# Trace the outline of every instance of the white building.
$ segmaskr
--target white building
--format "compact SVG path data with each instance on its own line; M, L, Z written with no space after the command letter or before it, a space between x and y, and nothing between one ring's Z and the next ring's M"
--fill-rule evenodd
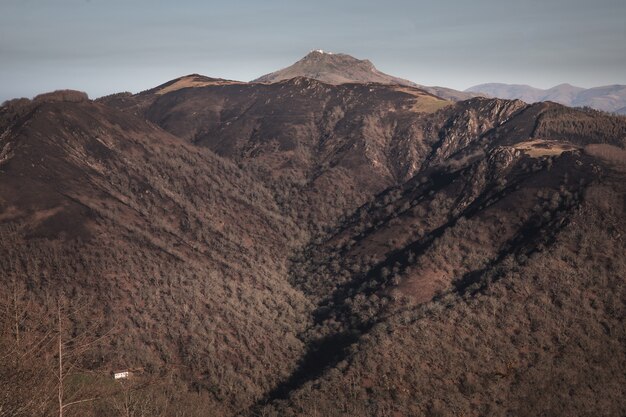
M115 372L114 374L114 378L115 380L122 379L130 378L131 374L129 371L122 371L120 372Z

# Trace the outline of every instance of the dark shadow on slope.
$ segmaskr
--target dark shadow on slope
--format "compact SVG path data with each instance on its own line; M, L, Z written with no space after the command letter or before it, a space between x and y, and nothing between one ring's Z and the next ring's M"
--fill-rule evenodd
M347 326L350 330L329 335L321 339L311 342L310 346L297 368L288 378L273 389L260 401L254 407L259 407L274 401L288 398L289 394L302 386L307 382L317 379L327 370L335 366L348 356L350 346L358 342L362 334L367 332L376 324L376 320L364 322L354 316L344 304L351 291L357 288L364 282L374 277L380 278L380 271L385 265L392 264L401 260L406 262L406 247L391 254L387 260L380 263L367 273L337 288L329 298L335 303L335 311L327 307L327 302L320 305L314 313L314 325L320 325L334 312L339 320ZM433 230L424 238L409 245L410 250L422 253L448 228L454 226L459 217L455 217L441 226ZM375 288L369 288L360 292L367 295L379 290L386 284L386 280L377 279L377 284ZM478 200L482 203L490 199L494 200L492 193L486 191Z
M316 379L350 355L349 348L382 319L381 310L368 320L361 317L345 301L356 293L368 296L385 288L390 278L382 275L382 269L398 265L401 270L410 265L408 253L419 256L424 254L438 238L442 236L449 228L454 227L460 218L472 218L503 199L526 181L534 177L534 172L521 172L504 187L491 186L485 189L458 215L452 216L443 224L432 230L424 237L402 248L388 254L385 260L375 265L367 272L356 276L348 282L337 287L330 296L319 304L313 316L314 324L318 326L323 325L324 321L332 317L347 330L330 335L310 343L310 347L297 368L288 378L273 389L257 406L261 406L276 400L289 398L290 393L298 389L308 382ZM528 219L515 236L502 245L501 249L492 261L484 268L470 272L454 283L453 291L462 295L471 290L474 284L479 284L485 272L497 267L508 256L527 256L554 242L558 233L566 226L569 215L578 205L579 201L572 200L569 204L564 202L550 212L549 220L537 214ZM460 174L458 171L451 174L446 181Z
M419 184L413 189L403 191L403 197L410 193L414 193L414 200L421 201L431 193L435 194L441 191L464 173L465 170L450 171L429 169L419 177L427 175L429 179L428 184ZM355 210L354 214L349 218L343 228L325 239L331 240L341 234L342 231L353 226L361 221L360 214L363 210L370 211L377 209L368 203ZM375 232L379 227L377 224L370 227L366 228L353 238L356 244L370 234ZM371 201L379 201L392 192L400 190L398 188L392 187L380 193L375 196ZM386 224L393 218L392 214L380 217L376 220L381 224ZM404 211L397 211L396 215L402 214Z
M341 306L350 293L358 289L360 294L368 296L378 291L387 283L388 279L382 279L382 270L391 268L396 265L403 269L410 265L409 258L410 253L417 257L425 253L437 239L443 235L449 228L454 227L460 218L470 218L479 212L495 204L515 189L516 186L524 180L523 176L517 182L512 182L506 187L497 191L493 188L487 189L481 194L457 216L452 217L442 225L432 230L422 238L413 242L403 248L390 252L384 260L373 266L367 273L359 275L352 280L337 287L330 297L326 300L324 304L332 303L336 306ZM315 323L319 324L328 318L332 311L323 305L315 311ZM376 279L377 285L373 287L359 289L362 284Z
M536 218L532 218L522 227L518 233L503 246L504 248L489 264L482 269L468 272L461 278L453 283L455 291L462 295L469 293L473 294L483 290L487 283L481 281L486 272L494 268L504 260L507 256L523 257L527 257L541 250L541 246L549 247L556 241L556 237L569 222L569 216L562 215L558 217L554 214L565 211L568 214L580 205L574 205L568 208L562 205L552 212L553 219L547 222L542 222Z
M362 333L368 332L373 325L369 324L355 329L330 335L312 342L306 353L302 358L296 370L285 380L268 393L266 397L255 405L260 406L266 404L275 400L286 399L291 392L299 388L308 381L314 380L321 376L325 371L334 367L348 355L348 350L350 346L358 341Z

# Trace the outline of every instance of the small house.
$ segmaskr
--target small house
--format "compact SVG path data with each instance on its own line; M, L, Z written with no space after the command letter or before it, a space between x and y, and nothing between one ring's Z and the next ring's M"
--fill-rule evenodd
M114 372L114 376L113 374L115 380L124 379L126 379L130 377L131 376L131 372L129 371L121 371L119 372Z

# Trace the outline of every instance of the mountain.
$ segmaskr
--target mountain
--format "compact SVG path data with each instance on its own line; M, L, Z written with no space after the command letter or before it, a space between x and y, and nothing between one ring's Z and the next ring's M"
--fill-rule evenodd
M559 85L546 90L539 89L526 85L515 85L507 84L492 83L488 84L483 84L472 87L466 90L467 92L480 93L490 96L506 99L519 99L529 103L545 101L552 101L569 106L580 107L589 107L603 111L620 113L620 111L626 104L626 86L622 85L613 85L586 89L566 84Z
M400 139L414 134L414 125L427 115L452 104L420 89L406 86L356 83L332 85L309 78L298 77L270 84L214 83L182 89L172 89L172 85L198 83L198 76L191 75L132 97L118 97L104 98L99 101L129 112L142 112L144 117L171 133L193 144L209 148L218 154L258 171L257 176L268 184L282 183L283 187L276 190L294 207L294 199L308 209L297 211L303 216L313 216L309 220L317 225L333 222L343 211L354 209L385 188L415 174L421 154L426 150L418 143Z
M624 166L602 185L593 177L594 147L578 154L575 143L515 139L511 136L517 129L532 132L526 122L558 109L536 106L521 112L460 151L423 171L423 175L387 191L359 209L323 242L303 252L296 275L306 292L318 298L317 325L308 333L317 343L303 367L328 367L333 371L296 375L263 411L280 415L305 415L313 407L321 415L331 415L336 408L348 409L351 415L384 415L385 410L397 410L404 415L490 415L508 412L517 415L536 415L549 410L552 415L583 415L598 394L584 381L605 379L612 399L606 405L594 404L609 416L625 408L611 370L595 368L591 350L623 369L610 353L619 346L616 339L600 344L597 339L606 331L593 319L595 308L581 302L576 287L602 294L605 284L623 295L623 281L599 258L581 260L580 251L593 251L594 244L607 245L609 260L625 252L619 235L601 225L604 218L589 214L605 204L614 222L625 207L609 195L624 196ZM581 395L568 398L567 405L554 400L558 380ZM609 319L609 331L624 334L618 318ZM558 321L578 323L566 331L567 337L558 342L553 339L566 330ZM601 270L611 283L600 284L591 277ZM611 306L616 299L610 295L603 300ZM484 391L494 395L494 399L485 398Z
M96 322L95 334L105 340L76 366L91 369L97 376L82 376L107 393L108 370L143 368L166 375L174 373L204 389L205 405L219 413L232 413L231 402L252 401L275 384L294 367L304 347L295 335L304 328L291 328L295 323L305 324L306 298L288 284L286 255L302 236L295 224L281 214L270 192L246 172L203 147L194 146L137 117L91 101L79 92L62 92L3 107L0 170L0 216L2 220L1 267L4 288L23 295L19 302L32 307L20 311L20 344L29 363L44 374L36 380L27 379L32 395L45 396L51 358L37 354L31 358L27 349L52 342L32 329L48 329L58 300L66 300L68 312L79 316L67 318L67 325L81 336ZM205 392L215 380L239 389L214 388L219 400ZM0 375L14 374L1 365ZM68 387L68 403L73 394Z
M251 82L270 83L297 77L311 78L330 84L355 83L370 83L395 84L413 87L417 87L442 98L457 101L471 98L477 95L466 93L442 87L431 87L421 86L413 82L386 74L376 69L370 61L357 59L347 54L326 52L321 50L314 50L289 67L261 76Z
M369 60L360 60L346 54L340 53L336 54L319 50L314 50L292 65L280 70L260 77L251 82L266 82L270 83L297 77L311 78L331 84L338 84L356 82L406 85L415 87L416 84L406 80L388 75L377 70Z
M572 104L579 107L586 106L603 111L614 112L619 112L622 108L626 106L626 85L609 85L611 86L606 86L591 88L584 91L577 95Z
M491 84L484 84L472 87L466 90L472 92L482 93L492 97L507 99L518 99L530 103L545 101L551 101L566 105L570 105L576 95L584 90L584 89L566 84L559 85L547 90L542 90L526 85L490 83Z
M328 83L301 76L271 83L243 83L189 74L138 94L121 93L91 101L83 92L64 91L5 103L0 109L0 353L0 411L8 415L59 415L58 394L67 405L65 416L154 415L227 416L396 415L623 415L626 365L624 314L626 304L625 274L626 119L590 109L572 109L552 102L527 104L519 100L480 98L451 103L416 87L390 83ZM132 378L114 381L110 372L128 370ZM59 392L59 358L64 378Z

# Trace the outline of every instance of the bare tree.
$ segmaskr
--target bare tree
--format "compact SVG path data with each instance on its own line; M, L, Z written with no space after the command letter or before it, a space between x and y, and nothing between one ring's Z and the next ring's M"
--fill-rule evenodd
M75 314L79 314L85 309L87 304L77 307L71 310L69 306L64 307L63 304L68 304L62 296L57 301L56 311L57 331L56 349L57 363L56 380L57 378L57 390L58 412L59 417L63 417L65 411L68 407L83 403L95 401L103 397L103 394L93 393L85 396L79 391L74 393L73 399L68 400L65 391L67 378L79 370L81 356L92 347L110 335L112 328L102 335L97 337L92 335L87 332L74 336L70 336L64 325L70 315ZM96 327L101 323L92 323Z

